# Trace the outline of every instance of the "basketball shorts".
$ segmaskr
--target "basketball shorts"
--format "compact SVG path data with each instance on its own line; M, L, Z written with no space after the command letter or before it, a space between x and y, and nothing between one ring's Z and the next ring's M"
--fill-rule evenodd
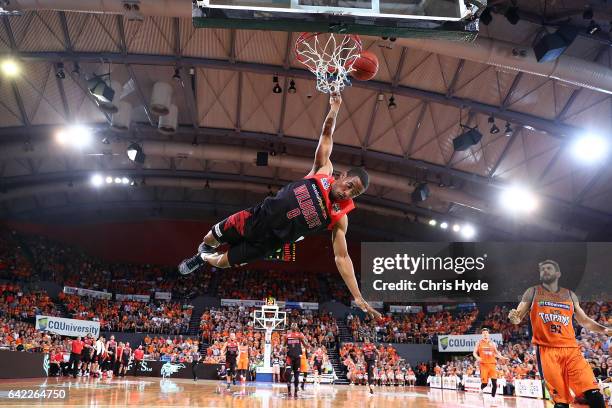
M536 350L536 354L538 362L538 368L552 399L556 403L570 404L573 400L570 393L570 388L576 396L580 396L586 391L599 388L591 368L581 353L578 347L569 348L563 347L555 347L537 346Z
M240 370L247 370L248 368L248 360L246 359L240 359L238 363L238 365L237 369Z
M84 363L88 363L91 361L90 354L88 349L83 349L83 351L81 354L81 361Z
M261 208L259 206L249 209L240 211L232 215L220 222L214 225L212 229L212 234L218 242L229 245L228 256L229 265L235 266L248 263L255 260L261 259L274 252L278 248L282 247L283 243L273 236L272 231L266 216Z
M236 367L236 358L232 359L231 358L226 360L226 371L228 376L233 376L235 375Z
M279 375L280 373L280 365L278 364L274 364L272 368L274 376L275 375Z
M316 371L320 376L322 373L322 361L319 361L315 360L314 363L314 371Z
M489 382L489 379L496 379L499 377L498 376L496 368L496 364L480 364L480 371L481 383L485 384Z
M300 366L300 372L305 373L307 373L309 369L308 366L308 365L305 359L301 359Z

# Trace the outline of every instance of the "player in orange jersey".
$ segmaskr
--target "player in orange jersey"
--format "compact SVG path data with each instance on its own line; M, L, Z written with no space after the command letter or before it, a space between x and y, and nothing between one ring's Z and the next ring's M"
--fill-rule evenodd
M241 378L241 381L244 383L246 380L249 362L249 348L247 342L244 337L241 344L238 348L238 362L237 366L238 374Z
M490 334L488 328L483 328L481 332L482 334L482 338L476 345L473 351L473 355L480 366L481 390L487 387L490 378L491 380L492 388L491 395L494 399L497 389L497 382L498 374L496 368L496 358L507 359L498 352L496 345L493 341L490 340Z
M570 390L580 399L591 408L605 408L605 403L592 370L581 353L575 335L572 319L575 318L580 325L588 330L610 336L611 329L600 324L588 317L580 306L576 295L570 290L559 287L558 283L561 273L558 263L552 260L546 260L538 264L541 284L526 290L517 308L510 311L508 317L511 322L517 326L529 312L533 334L532 341L536 346L539 371L557 408L567 408L572 401Z

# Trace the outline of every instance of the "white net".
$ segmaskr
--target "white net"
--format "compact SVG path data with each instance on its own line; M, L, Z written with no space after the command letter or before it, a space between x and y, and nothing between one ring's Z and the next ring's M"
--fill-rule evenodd
M295 48L297 59L309 68L317 77L317 83L316 87L320 92L333 94L341 92L345 86L350 86L349 73L353 71L353 64L358 58L362 50L362 44L358 35L340 35L328 33L303 33L297 39Z

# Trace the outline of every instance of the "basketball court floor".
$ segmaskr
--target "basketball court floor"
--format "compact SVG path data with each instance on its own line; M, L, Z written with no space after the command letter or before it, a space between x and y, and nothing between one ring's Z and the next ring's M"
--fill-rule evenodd
M223 382L201 380L197 382L184 379L165 379L146 377L132 377L128 379L99 380L86 378L58 378L15 380L0 380L0 406L86 406L93 407L116 406L179 407L242 407L246 408L305 407L387 408L442 407L454 408L465 407L498 407L543 408L547 404L541 400L498 396L494 401L488 395L483 398L480 394L459 392L448 390L430 389L426 387L391 387L375 388L375 395L369 396L366 386L326 385L315 386L308 384L296 399L287 397L285 384L249 383L244 386L234 386L227 392ZM10 390L28 390L26 389L45 390L47 395L65 396L61 398L17 399L8 397ZM66 394L48 392L62 390Z

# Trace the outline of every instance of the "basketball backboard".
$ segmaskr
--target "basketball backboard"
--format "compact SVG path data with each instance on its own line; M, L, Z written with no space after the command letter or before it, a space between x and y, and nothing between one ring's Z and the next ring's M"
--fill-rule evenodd
M478 17L486 5L486 0L199 0L194 4L193 15L194 27L210 27L291 31L349 33L377 36L397 37L444 38L470 41L474 39L478 31Z

